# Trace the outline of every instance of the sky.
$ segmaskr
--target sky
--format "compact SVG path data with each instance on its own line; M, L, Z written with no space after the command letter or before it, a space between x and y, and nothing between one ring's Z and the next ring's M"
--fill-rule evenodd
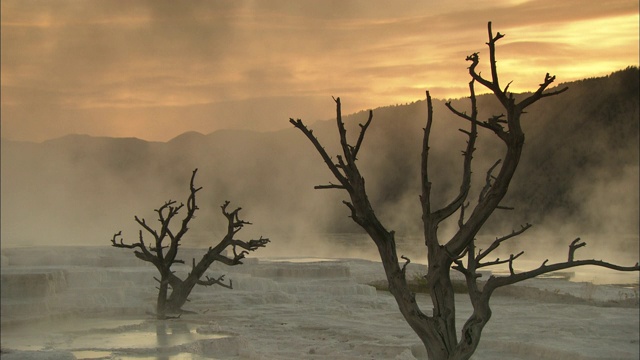
M139 138L151 141L166 141L186 131L210 132L227 128L269 131L290 127L288 118L302 118L306 123L332 118L335 112L333 96L342 98L344 113L421 100L428 89L433 97L443 99L467 96L468 84L466 55L479 51L482 69L487 69L487 22L492 20L493 30L507 35L497 43L498 69L504 83L512 79L511 91L535 90L547 71L563 82L604 75L639 63L639 4L637 0L494 0L490 1L436 0L389 1L375 0L345 1L296 0L212 1L118 0L1 0L1 138L37 142L70 134Z

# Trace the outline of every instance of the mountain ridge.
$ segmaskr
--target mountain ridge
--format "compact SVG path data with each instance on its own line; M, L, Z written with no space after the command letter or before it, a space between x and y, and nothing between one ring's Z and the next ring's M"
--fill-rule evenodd
M118 137L77 133L68 134L37 142L26 140L14 140L3 137L0 137L1 141L40 143L68 138L79 137L99 138L122 139L136 139L147 142L156 143L167 143L183 136L191 134L209 136L218 132L246 132L271 133L286 130L286 128L273 130L257 130L237 128L222 128L209 133L204 133L192 130L181 133L165 141L161 141L149 140L132 136ZM546 91L551 91L564 87L570 87L574 85L589 82L597 82L627 71L637 70L639 68L632 66L627 67L627 68L615 71L605 76L595 77L591 77L568 82L561 82ZM371 110L375 112L386 109L406 106L424 101L424 99L420 99L409 103L381 106L371 109L363 109L349 114L343 115L345 118L367 113ZM469 96L456 98L433 98L433 102L453 102L464 101ZM335 120L333 119L319 119L312 121L309 125L312 125L318 122L325 122ZM478 98L487 97L491 97L491 93L479 93ZM531 92L514 93L516 97L533 93Z

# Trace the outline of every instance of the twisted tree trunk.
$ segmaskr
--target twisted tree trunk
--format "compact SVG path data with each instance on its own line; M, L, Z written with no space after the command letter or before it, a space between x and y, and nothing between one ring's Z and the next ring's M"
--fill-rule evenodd
M431 203L431 184L428 165L429 155L429 140L433 116L431 98L427 91L428 118L424 132L421 171L422 193L420 197L425 241L428 258L428 271L425 277L433 306L432 314L428 315L422 312L407 285L405 270L410 260L402 255L406 263L400 267L393 231L388 231L377 218L367 197L364 180L356 164L357 155L373 116L371 110L366 124L362 124L355 146L348 143L344 124L342 120L340 98L335 99L337 124L342 152L335 163L314 135L300 120L289 119L311 142L339 183L316 186L316 189L345 189L351 200L343 202L351 210L351 218L365 230L376 245L388 280L389 290L394 297L404 318L424 344L431 360L469 359L478 346L484 327L491 318L489 300L495 289L547 273L577 266L592 265L623 271L639 271L639 265L625 267L598 260L574 260L575 251L586 244L577 239L569 245L568 261L548 265L546 260L536 269L515 274L512 263L524 252L510 255L508 260L482 261L502 243L526 231L532 225L526 224L519 230L498 238L484 251L476 252L475 241L476 235L495 210L511 209L500 205L506 194L521 157L525 138L520 122L525 109L542 98L557 95L568 89L546 91L556 78L547 74L537 90L518 103L508 91L508 84L503 90L499 83L495 55L495 43L505 35L498 33L494 36L489 22L488 26L491 79L485 79L475 71L480 59L476 53L466 57L469 62L471 113L458 111L447 102L448 109L471 124L469 130L459 130L469 138L463 156L462 181L458 195L444 206L434 210ZM504 160L498 160L488 171L477 203L470 213L468 197L471 185L471 168L478 126L487 129L495 134L506 145ZM459 340L456 332L454 292L450 272L453 268L465 276L473 312L464 325ZM478 121L474 86L477 82L492 91L505 110L504 114L495 115L486 121ZM510 275L489 278L481 290L478 284L479 268L508 263ZM458 230L447 242L441 243L437 237L440 223L458 213ZM501 164L497 176L492 173Z

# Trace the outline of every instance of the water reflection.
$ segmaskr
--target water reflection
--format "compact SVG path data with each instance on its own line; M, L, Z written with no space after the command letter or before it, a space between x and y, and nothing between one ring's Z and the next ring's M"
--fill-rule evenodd
M199 334L194 327L188 325L188 323L180 321L179 322L168 320L160 320L155 323L156 333L156 346L159 348L165 348L174 346L193 342L202 339L214 339L226 337L226 335L222 335L208 334L209 335Z
M229 337L225 334L198 333L196 324L181 320L145 321L133 320L95 319L78 319L57 321L49 323L40 323L28 324L18 327L3 327L2 338L2 348L24 351L40 351L53 349L72 352L77 359L127 359L150 360L191 360L212 359L198 354L185 352L181 346L203 340L214 340Z

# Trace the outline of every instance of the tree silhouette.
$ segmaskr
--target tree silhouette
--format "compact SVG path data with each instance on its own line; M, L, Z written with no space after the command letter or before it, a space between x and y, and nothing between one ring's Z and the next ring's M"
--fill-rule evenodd
M170 269L174 263L185 263L177 258L179 247L184 236L189 229L189 222L195 217L195 213L198 208L196 201L196 194L202 187L196 188L194 184L197 168L192 173L190 184L190 192L187 202L185 215L176 233L170 227L172 219L184 208L184 204L176 205L176 201L169 200L156 210L160 224L160 230L153 229L145 220L135 216L135 221L143 228L139 232L139 241L131 244L125 244L121 237L121 231L113 235L111 240L112 246L119 248L134 249L134 255L141 260L152 263L160 273L160 278L153 278L159 283L156 310L158 319L165 319L168 313L180 313L191 292L196 285L210 286L217 285L232 289L232 282L224 283L224 274L216 278L205 277L204 281L202 278L213 262L218 261L231 266L241 264L246 254L268 244L269 239L260 237L259 239L244 241L233 238L244 226L251 224L239 218L240 207L232 211L228 210L229 201L224 202L221 207L223 215L227 218L227 233L217 245L209 248L198 263L193 258L191 270L185 279L180 278ZM152 245L148 245L144 242L143 229L153 237ZM232 251L233 257L229 257L224 254L229 247Z
M376 245L387 277L389 290L394 297L404 318L425 345L430 359L469 359L477 348L484 327L491 317L490 298L496 289L547 273L578 266L593 265L621 271L639 271L639 265L625 267L598 260L576 260L575 251L587 244L578 238L569 244L567 261L550 264L546 260L536 269L515 273L513 263L523 252L511 254L508 259L489 260L488 256L503 243L525 232L531 225L526 223L518 230L496 239L484 250L476 248L476 236L489 217L497 210L509 209L501 204L520 160L525 138L521 125L521 117L529 106L544 98L560 94L568 89L547 90L556 78L547 74L538 89L518 102L508 90L510 82L503 90L500 84L496 65L495 45L504 35L498 32L494 37L490 21L488 25L490 73L491 77L487 80L476 71L479 60L478 52L468 56L466 60L471 62L469 69L471 80L469 84L471 107L470 113L457 110L448 102L447 107L470 125L468 130L460 130L468 138L466 147L463 151L463 165L460 189L456 196L444 206L436 209L431 203L432 185L429 170L429 140L433 118L431 95L427 92L428 115L424 132L421 160L421 197L423 229L428 256L428 270L425 278L433 305L432 314L422 312L407 284L406 268L410 260L403 256L404 264L399 263L393 231L387 230L378 219L367 196L364 179L357 166L357 157L374 112L369 111L368 120L362 125L354 146L347 141L346 130L342 120L340 98L336 99L337 124L342 152L334 161L309 129L299 120L289 119L309 139L339 183L315 186L316 189L339 189L347 191L351 201L343 201L351 213L350 217L366 231ZM485 182L473 207L469 198L472 173L471 166L479 127L485 129L497 136L505 145L504 158L495 162L486 172ZM473 312L464 325L459 339L456 329L454 291L450 273L452 268L464 274ZM485 121L478 120L475 90L476 82L491 90L506 112L491 117ZM457 216L458 230L447 242L440 242L438 229L443 220ZM510 273L505 276L492 276L481 286L479 269L506 263Z

